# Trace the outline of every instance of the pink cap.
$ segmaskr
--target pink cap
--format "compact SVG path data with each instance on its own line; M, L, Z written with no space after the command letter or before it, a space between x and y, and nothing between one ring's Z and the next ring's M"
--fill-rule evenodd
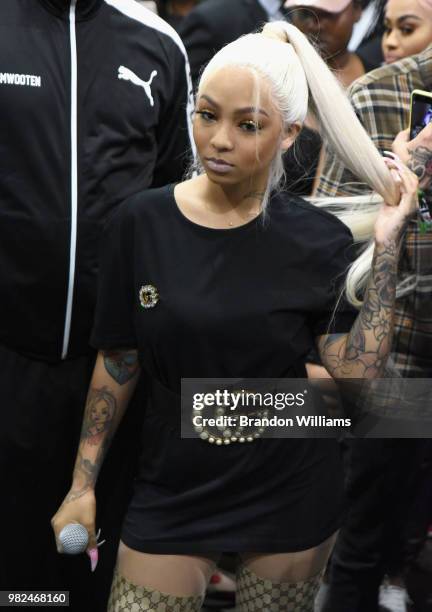
M332 13L338 13L344 10L349 5L352 0L286 0L284 6L285 8L304 7L316 8L317 9ZM431 4L432 0L422 0Z

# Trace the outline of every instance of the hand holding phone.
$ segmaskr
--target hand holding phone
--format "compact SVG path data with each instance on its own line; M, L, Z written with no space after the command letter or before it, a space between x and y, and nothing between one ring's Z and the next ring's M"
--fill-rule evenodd
M398 134L392 144L392 151L419 177L419 226L421 230L425 227L432 228L432 200L430 196L432 185L432 93L415 90L411 97L411 106L410 127Z
M432 93L421 90L414 90L411 95L410 114L410 121L409 130L410 128L409 139L411 140L417 136L421 131L425 127L432 121Z

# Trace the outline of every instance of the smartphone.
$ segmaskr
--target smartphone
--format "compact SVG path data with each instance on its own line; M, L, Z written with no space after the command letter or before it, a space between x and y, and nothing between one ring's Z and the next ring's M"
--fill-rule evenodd
M416 137L422 129L432 121L432 92L428 92L421 90L415 90L411 93L410 116L410 140Z

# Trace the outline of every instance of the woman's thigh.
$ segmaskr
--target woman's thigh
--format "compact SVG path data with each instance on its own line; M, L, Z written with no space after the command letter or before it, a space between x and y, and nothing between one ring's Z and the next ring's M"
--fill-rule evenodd
M184 597L194 595L201 595L205 593L206 588L220 555L205 554L200 556L192 555L173 555L144 553L131 549L120 541L117 564L117 572L129 582L139 586L143 586L149 589Z
M322 572L325 568L336 539L336 533L316 547L300 552L268 554L258 553L241 553L242 564L248 569L261 578L280 583L295 583L307 580L316 576Z

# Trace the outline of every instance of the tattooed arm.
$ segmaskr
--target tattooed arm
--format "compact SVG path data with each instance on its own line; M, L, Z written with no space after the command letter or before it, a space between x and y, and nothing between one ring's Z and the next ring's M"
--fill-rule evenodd
M417 206L416 194L419 180L411 171L400 166L398 173L401 198L398 206L383 204L375 225L375 247L370 277L364 296L362 308L350 332L346 335L337 334L318 337L318 347L323 364L334 378L374 378L383 376L387 358L390 352L392 341L394 308L396 292L398 255L401 239L410 217L415 213Z
M398 250L396 241L389 241L382 244L376 243L371 276L365 294L362 308L349 334L334 334L318 337L318 346L322 362L332 376L336 378L372 378L379 377L383 374L386 362L391 346L393 327L393 314L396 288L397 254Z
M138 381L140 369L136 350L99 351L87 398L80 441L75 464L71 489L58 510L51 520L51 524L54 531L58 553L63 551L59 539L59 535L64 526L71 523L79 523L85 526L89 535L87 550L91 560L91 567L93 572L97 562L97 543L95 530L96 504L94 489L98 474L111 441L121 420Z
M73 483L65 502L73 501L82 495L94 486L106 453L124 413L135 388L139 375L139 364L136 350L117 350L115 351L102 351L98 355L88 394L80 440L73 476Z

